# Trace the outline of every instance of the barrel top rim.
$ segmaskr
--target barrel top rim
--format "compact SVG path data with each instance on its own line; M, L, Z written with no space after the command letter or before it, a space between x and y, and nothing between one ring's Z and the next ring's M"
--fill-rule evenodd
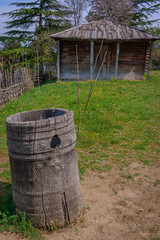
M6 124L7 126L18 127L39 127L48 126L50 125L59 123L59 124L68 120L68 118L73 117L73 112L66 109L58 108L56 108L52 107L54 108L49 108L36 110L26 111L13 114L6 118ZM45 111L51 111L49 110L54 111L52 110L56 111L57 110L66 112L62 115L49 117L43 119L27 121L19 121L13 119L17 116L17 118L20 117L21 114L25 114L29 112L31 113L35 113L42 112L42 113Z

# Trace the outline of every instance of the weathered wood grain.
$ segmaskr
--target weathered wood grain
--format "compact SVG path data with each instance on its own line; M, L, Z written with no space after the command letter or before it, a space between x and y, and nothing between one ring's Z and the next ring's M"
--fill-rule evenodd
M148 69L149 56L149 52L150 48L148 46L148 41L136 41L132 42L128 41L128 42L120 42L120 48L118 62L118 66L117 79L142 79L145 71ZM77 75L76 68L76 56L75 52L76 46L76 42L78 45L79 63L80 79L82 80L86 79L90 79L91 57L91 47L90 49L91 41L71 41L63 40L61 46L61 78L64 79L75 80ZM116 60L116 42L104 42L103 45L102 50L100 54L93 74L93 78L96 78L103 60L107 48L108 52L101 72L99 75L99 80L105 80L110 78L114 78L113 71L115 71L116 65L115 66ZM101 42L95 41L94 44L94 66L95 60L100 48Z
M115 78L117 78L118 70L119 54L120 48L120 43L121 42L117 41L116 48L116 56L115 69Z
M93 80L93 75L94 61L94 41L91 41L91 45L90 54L90 79Z
M98 40L103 41L101 40L116 41L123 40L121 41L128 40L132 41L143 40L159 40L160 38L160 37L157 36L140 29L135 28L127 25L114 23L103 18L104 19L102 19L98 21L92 21L88 23L83 24L79 26L73 27L64 31L63 31L52 35L50 36L56 39L60 39L65 40L63 39L73 40L77 39L82 40L94 40L94 41Z
M151 42L150 45L150 49L148 59L147 58L148 62L147 60L148 66L147 79L150 79L150 75L151 61L152 54L153 46L153 42Z
M59 82L60 78L60 42L58 39L57 44L57 79Z
M34 224L39 227L47 229L54 226L64 227L68 222L72 222L83 212L83 201L80 186L77 159L75 150L76 140L76 135L72 112L62 109L53 109L25 112L12 115L6 119L7 133L7 141L11 167L12 183L13 201L19 211L25 211L28 218L33 218Z

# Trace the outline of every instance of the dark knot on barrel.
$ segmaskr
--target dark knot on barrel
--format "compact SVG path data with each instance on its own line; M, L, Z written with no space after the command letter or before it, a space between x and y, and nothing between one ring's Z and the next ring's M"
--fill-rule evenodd
M50 147L53 148L59 147L61 143L61 139L57 136L59 135L55 135L52 139L50 143Z

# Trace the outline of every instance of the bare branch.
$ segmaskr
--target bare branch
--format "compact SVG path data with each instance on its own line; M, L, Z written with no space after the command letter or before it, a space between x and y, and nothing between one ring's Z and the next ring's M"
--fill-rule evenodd
M89 20L94 20L95 17L98 21L98 19L105 18L110 21L124 24L128 24L130 23L133 9L133 0L120 0L122 1L116 0L93 0L90 12L91 19L88 17Z
M39 74L39 53L38 44L37 46L37 68L38 80L38 84L39 94L40 92L40 87Z
M87 1L88 0L65 0L66 5L70 13L71 17L73 20L75 26L81 25L79 24L81 23L84 11L86 11Z
M92 83L90 90L90 92L88 96L87 102L85 106L84 113L85 114L87 107L89 103L89 101L93 93L94 89L96 85L96 83L98 79L103 66L107 55L108 50L107 50L104 55L104 57L101 65L98 72L96 79L94 83L94 86Z
M97 65L98 58L101 52L103 45L103 40L102 40L100 48L95 60L94 68L93 69L93 74Z
M97 65L98 58L101 52L103 45L103 40L102 40L99 51L96 57L94 66L93 70L93 74L95 70ZM84 114L85 114L86 109L90 98L92 94L93 82L93 80L91 83L91 87L89 93L86 106L85 105Z

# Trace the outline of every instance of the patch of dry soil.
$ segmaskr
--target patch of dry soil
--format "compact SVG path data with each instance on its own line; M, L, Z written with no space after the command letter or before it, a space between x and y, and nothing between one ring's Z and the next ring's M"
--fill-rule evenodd
M59 230L53 233L44 235L47 240L93 240L147 240L151 239L156 240L160 239L160 181L159 168L146 166L136 163L134 163L122 170L115 169L108 173L104 173L99 176L95 173L90 173L85 179L82 185L82 190L84 198L85 208L84 215L75 226L73 225L67 228Z
M85 207L84 214L76 224L72 224L63 229L48 233L44 233L45 240L121 240L160 240L160 181L159 168L154 166L147 166L137 163L133 163L129 166L122 169L115 168L109 172L100 174L93 172L88 173L81 185L84 198ZM0 240L14 240L18 239L18 236L0 234Z

